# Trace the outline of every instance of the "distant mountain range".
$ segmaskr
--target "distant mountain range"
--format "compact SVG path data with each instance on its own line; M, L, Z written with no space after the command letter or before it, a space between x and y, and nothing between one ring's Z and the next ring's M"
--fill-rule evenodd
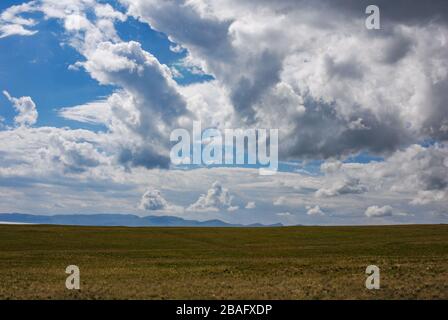
M37 215L13 213L4 213L0 215L0 223L46 224L57 225L101 226L118 226L141 227L147 226L170 227L265 227L282 226L282 224L265 225L261 224L242 225L240 224L231 224L218 220L210 220L204 221L188 220L173 216L150 216L140 217L135 215L125 214L85 214L63 215Z

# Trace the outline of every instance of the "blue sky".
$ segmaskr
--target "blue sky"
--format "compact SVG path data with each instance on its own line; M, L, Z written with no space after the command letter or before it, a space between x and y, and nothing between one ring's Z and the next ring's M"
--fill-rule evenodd
M2 75L0 79L0 87L16 96L30 95L40 108L38 124L44 126L52 125L60 127L68 125L72 126L77 124L66 122L55 113L58 108L82 104L108 95L113 91L113 87L101 86L84 72L75 72L68 69L69 65L83 58L71 46L61 45L62 30L60 24L55 20L49 20L39 22L39 31L34 37L24 37L14 36L3 39L0 43L1 58L0 65ZM9 103L3 95L0 102L4 106L0 109L0 113L10 124L14 115L13 109L6 107Z
M26 37L14 36L3 39L0 43L0 88L7 91L16 96L32 96L35 102L39 107L39 117L38 124L42 126L49 126L79 128L88 128L93 130L104 129L101 127L96 127L64 119L58 116L57 109L84 104L91 101L99 100L111 94L116 87L101 85L86 73L81 71L69 70L69 66L85 59L74 48L60 41L65 38L63 26L56 20L44 20L40 19L36 29L40 31L32 37ZM131 17L125 23L117 23L116 28L119 35L124 41L138 41L144 49L156 56L161 63L171 66L177 63L187 55L185 51L177 53L170 50L170 46L175 46L164 33L155 31L147 24L142 23ZM174 79L180 84L184 85L214 79L208 75L192 74L187 68L179 68L182 76ZM5 119L7 124L11 124L15 112L10 108L6 107L9 103L3 94L0 98L0 104L4 106L0 110L0 115ZM0 9L9 7L23 1L7 1L2 3ZM39 18L42 14L29 14L28 17Z

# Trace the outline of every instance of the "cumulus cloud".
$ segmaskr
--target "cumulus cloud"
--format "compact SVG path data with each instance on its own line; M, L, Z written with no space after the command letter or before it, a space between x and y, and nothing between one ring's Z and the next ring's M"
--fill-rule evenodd
M4 154L0 168L1 174L12 175L16 174L26 176L31 176L38 175L44 177L45 175L52 176L57 173L64 174L68 173L79 174L86 172L89 169L93 169L101 165L107 166L112 164L111 154L105 151L107 144L104 139L104 135L95 133L87 130L72 130L65 128L41 127L42 128L24 127L19 127L0 131L0 153Z
M157 59L151 54L143 50L139 42L132 41L117 43L105 42L101 43L88 55L88 59L83 65L90 74L102 84L113 84L118 85L131 93L139 102L149 104L145 107L152 111L154 116L160 116L160 120L165 122L174 120L186 113L186 104L183 98L177 91L175 82L172 79L170 71L168 67L159 63Z
M393 212L393 208L391 206L387 205L382 207L376 206L371 206L366 209L365 214L367 217L372 218L381 217L385 217L392 216Z
M307 215L312 216L324 216L325 214L321 209L320 207L316 205L316 206L313 207L309 206L306 207L307 211Z
M187 210L192 211L218 211L223 210L230 211L234 211L238 209L238 206L232 205L233 196L231 196L228 189L222 187L221 182L215 181L212 186L207 192L207 194L202 194L196 202L189 206Z
M419 145L412 145L404 150L398 151L384 162L372 164L369 171L364 174L371 174L371 170L376 170L372 176L384 184L388 182L391 184L390 189L393 191L406 192L417 192L417 198L413 200L414 204L427 202L431 197L433 201L444 201L448 200L446 196L448 189L448 167L445 162L448 155L448 148L440 144L436 144L425 148Z
M363 6L352 1L337 6L327 0L268 3L248 1L210 2L200 5L195 2L173 1L169 2L120 0L128 9L128 14L167 34L188 52L188 61L213 74L226 93L233 110L233 120L240 125L256 123L260 127L280 127L283 139L281 156L319 158L337 157L368 149L375 153L391 153L398 147L427 136L444 138L448 121L443 113L447 80L445 28L444 21L428 19L439 15L436 10L422 10L431 24L416 24L413 19L398 19L398 5L383 3L387 10L396 13L386 31L374 37L361 27ZM156 137L186 114L191 98L179 96L180 91L192 94L192 90L177 89L168 70L149 53L145 52L134 42L125 43L118 38L113 25L114 21L123 21L126 16L107 5L92 2L75 2L79 10L78 15L87 20L86 7L94 8L96 20L90 21L82 28L84 36L71 43L88 59L82 64L99 82L117 84L126 90L126 98L140 122L123 123L139 133L158 127L150 133ZM42 10L48 18L69 19L62 14L63 5L43 0L33 8ZM206 101L206 110L223 102ZM162 127L153 125L147 118L157 118ZM202 117L197 106L192 104L192 112ZM414 10L407 8L411 16L420 17ZM219 115L222 124L228 115ZM322 49L321 43L331 44ZM440 1L432 7L443 6ZM392 78L388 76L392 71L396 76ZM187 31L181 25L190 25ZM348 38L340 34L352 34ZM203 89L211 88L207 83ZM328 10L322 11L322 4ZM371 40L366 46L366 38ZM435 39L430 43L425 39ZM362 77L363 81L353 81ZM146 87L146 83L156 84Z
M121 0L129 8L129 14L139 18L158 30L165 32L174 40L188 50L190 61L194 61L227 88L234 111L234 120L241 125L256 123L259 127L268 126L281 128L283 140L282 155L292 157L326 158L343 156L365 150L380 154L390 153L411 142L430 136L446 139L447 115L443 112L447 82L447 60L446 24L435 9L422 9L423 14L414 9L418 6L409 6L403 11L397 2L381 2L382 9L388 12L385 31L375 36L362 27L366 2L296 1L263 2L245 1L215 2L199 5L195 2L174 1L170 2ZM433 0L430 6L439 9L447 7L440 1ZM187 30L181 27L184 23L194 27ZM282 112L271 112L280 108ZM425 23L417 23L419 18ZM209 33L213 30L213 38Z
M317 198L326 198L344 195L361 195L376 194L382 197L401 198L403 202L417 206L422 206L434 204L442 206L448 202L448 167L445 162L448 156L446 145L437 143L430 146L411 145L406 148L397 151L383 161L373 161L369 163L345 163L330 161L322 165L321 169L325 175L315 194Z
M250 201L246 204L245 208L248 209L255 209L256 207L256 206L255 202L251 201Z
M163 210L168 208L168 203L163 197L160 191L155 189L151 189L153 190L147 190L142 196L140 203L140 209L144 210L151 211Z
M102 4L95 1L74 1L69 3L47 0L39 0L20 7L13 7L3 12L2 17L31 26L34 21L23 20L20 16L25 13L41 12L46 19L60 19L67 34L67 42L77 50L85 59L74 64L77 70L84 68L91 76L102 84L111 84L122 88L104 100L89 103L85 105L62 109L59 114L67 119L90 123L103 124L108 128L109 134L107 141L102 141L102 149L114 150L113 154L117 162L129 169L135 167L156 168L167 168L169 164L168 149L169 140L165 138L173 127L179 126L178 119L187 113L186 104L171 76L169 68L159 63L155 57L142 49L138 42L123 42L118 36L114 25L116 21L126 21L126 15L116 10L109 4ZM16 124L29 126L36 122L37 114L31 98L25 97L18 99L8 96L20 113L16 120ZM90 166L94 163L87 161L76 161Z
M342 167L343 163L341 161L337 161L331 160L323 163L320 167L321 172L322 172L326 174L330 174L337 173Z
M55 134L50 134L47 147L39 149L39 154L41 158L44 158L55 167L61 167L64 172L75 173L79 173L84 172L90 168L98 167L100 164L107 165L109 161L108 157L103 153L98 150L98 146L94 143L92 141L88 142L69 137L59 136Z
M185 116L188 112L185 100L177 90L177 86L172 78L168 67L159 63L153 55L143 50L139 43L133 41L117 43L105 42L99 44L93 51L88 54L88 60L82 65L90 74L102 84L110 84L117 85L124 89L125 93L115 93L121 96L114 99L128 100L126 107L110 102L113 106L112 111L115 117L120 120L120 113L131 113L134 117L129 119L125 118L121 120L123 125L133 132L141 137L149 139L150 136L154 141L163 141L165 136L174 128L180 126L178 121L181 116Z
M185 99L180 93L177 85L174 81L169 67L160 63L152 54L142 49L141 44L134 41L125 42L119 37L114 25L118 21L123 22L128 18L125 14L116 10L110 4L77 0L70 4L48 0L34 2L33 10L42 12L47 19L56 19L61 20L68 36L68 43L82 55L85 60L74 63L69 68L74 71L83 69L102 85L113 85L119 88L112 95L101 101L91 102L84 105L61 109L60 115L66 118L89 123L104 124L108 129L115 148L115 159L129 170L136 167L155 168L169 168L169 142L166 138L173 128L181 127L182 120L190 118Z
M448 191L428 191L420 190L416 196L410 203L410 204L415 205L428 205L428 204L446 201L448 198Z
M34 2L29 3L24 3L20 5L15 5L10 7L3 11L0 15L0 39L3 38L15 35L24 36L29 36L34 35L38 31L30 29L36 25L36 21L30 18L26 18L22 16L23 13L32 12L34 11Z
M374 37L363 28L363 4L352 1L342 3L320 0L312 3L308 1L282 1L274 3L249 1L211 2L200 5L195 2L174 1L166 2L120 0L128 9L128 14L148 23L154 28L165 33L180 47L187 49L189 62L212 74L223 88L233 109L233 121L238 124L281 128L283 140L281 151L283 157L300 157L319 158L338 157L365 150L377 153L391 153L397 148L428 136L445 139L448 132L444 104L447 82L446 25L437 10L422 9L423 14L414 9L419 5L406 6L404 11L395 3L384 2L381 7L388 12L386 30ZM47 18L62 19L68 32L77 32L70 43L86 57L86 61L81 63L90 74L101 83L115 84L124 88L129 105L133 105L135 116L142 123L123 123L140 133L156 127L150 134L157 137L186 114L192 100L179 94L184 89L176 88L168 68L162 65L149 53L143 51L136 42L122 42L114 29L114 21L125 21L126 15L117 11L107 4L99 4L94 1L75 1L77 12L68 15L63 4L48 0L41 0L18 12L41 10ZM83 23L75 30L69 26L72 15L82 18ZM431 7L441 9L447 5L433 0ZM163 127L155 126L147 118L155 118ZM223 101L207 101L207 108ZM86 10L93 10L95 18L91 19ZM198 107L192 105L192 111L198 115ZM419 19L430 23L415 23ZM324 49L320 43L330 44ZM408 10L410 16L400 13ZM155 84L146 88L146 82ZM187 31L182 25L190 25Z
M13 97L6 91L2 91L6 97L13 105L18 114L14 119L15 123L19 126L32 126L37 122L38 114L36 106L31 97L26 96L18 98Z
M341 195L352 194L359 194L363 193L367 191L367 187L365 185L361 184L359 179L351 178L353 179L344 179L346 180L336 182L335 184L328 188L322 188L316 191L315 196L318 197L332 197Z
M286 202L286 197L282 196L279 197L273 201L273 205L276 206L281 206L285 204Z

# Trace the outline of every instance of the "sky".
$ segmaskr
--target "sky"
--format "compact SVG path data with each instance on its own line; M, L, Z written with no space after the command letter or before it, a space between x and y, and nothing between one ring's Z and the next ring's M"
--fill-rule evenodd
M232 223L282 223L286 225L364 225L448 222L448 2L441 0L422 1L288 0L273 1L223 0L49 0L19 1L3 0L0 4L0 213L59 214L119 213L141 215L167 215L199 220L218 219ZM175 166L170 161L170 133L177 128L191 129L194 121L200 121L203 128L274 128L279 130L279 170L276 175L262 176L255 166ZM366 28L366 7L374 3L380 10L380 30Z

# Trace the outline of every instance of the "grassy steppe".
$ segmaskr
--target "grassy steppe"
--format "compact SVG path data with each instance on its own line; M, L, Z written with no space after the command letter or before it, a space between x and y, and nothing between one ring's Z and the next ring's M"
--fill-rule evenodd
M448 225L415 226L250 228L158 228L80 227L15 225L0 225L0 299L232 299L402 299L407 298L448 299ZM371 291L365 289L365 267L371 264L379 265L381 272L381 290ZM65 267L72 264L81 268L81 291L65 290Z

